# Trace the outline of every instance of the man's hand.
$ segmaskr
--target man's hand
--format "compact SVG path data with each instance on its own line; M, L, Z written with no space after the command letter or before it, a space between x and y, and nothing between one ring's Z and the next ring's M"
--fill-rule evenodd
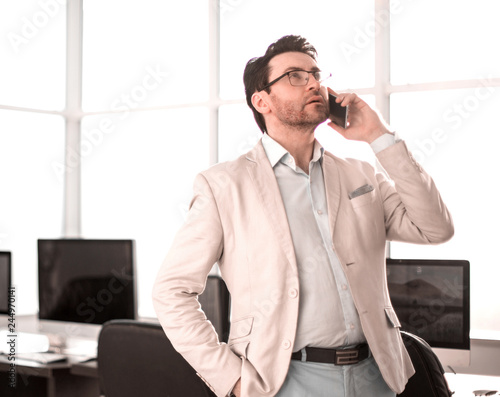
M241 393L241 378L240 378L235 385L232 392L234 396L239 397L240 397Z
M328 89L329 92L337 96L336 102L344 106L349 105L348 120L348 127L345 129L329 121L328 125L347 139L352 140L363 141L369 143L386 133L392 133L389 127L378 113L374 110L364 101L354 93L346 94L338 94L329 88Z

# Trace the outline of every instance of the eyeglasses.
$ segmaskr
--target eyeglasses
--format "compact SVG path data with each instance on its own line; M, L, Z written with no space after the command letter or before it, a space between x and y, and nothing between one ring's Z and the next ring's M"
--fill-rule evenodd
M285 73L270 82L263 87L261 91L269 87L284 77L288 76L290 84L293 86L304 86L308 84L309 80L309 74L312 74L316 81L321 83L333 75L332 74L316 70L317 71L293 70Z

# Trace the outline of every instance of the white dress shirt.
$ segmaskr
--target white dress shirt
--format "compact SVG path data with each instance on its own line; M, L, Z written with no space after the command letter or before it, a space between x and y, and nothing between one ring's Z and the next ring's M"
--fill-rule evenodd
M297 351L307 346L327 348L356 345L365 341L358 313L353 300L347 279L335 251L331 237L322 166L324 148L315 140L313 157L309 164L309 175L298 167L293 156L266 133L262 141L263 145L276 177L286 212L294 246L299 273L300 289L299 315L296 336L293 351ZM379 151L395 142L394 135L386 134L371 144L374 151Z

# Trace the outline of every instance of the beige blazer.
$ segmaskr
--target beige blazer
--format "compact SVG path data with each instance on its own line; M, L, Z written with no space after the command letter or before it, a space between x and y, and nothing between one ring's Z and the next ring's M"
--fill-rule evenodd
M294 343L300 299L300 286L295 255L286 215L275 176L260 141L250 152L233 161L216 165L198 175L194 185L194 195L186 222L179 231L157 277L153 292L154 306L161 324L172 343L218 396L225 396L241 375L242 381L242 395L246 397L273 396L278 392L286 376ZM333 245L347 276L366 339L387 384L397 393L402 392L408 379L414 371L399 334L399 323L388 294L385 269L385 240L395 240L423 244L441 243L451 238L453 231L452 220L431 178L411 157L404 142L399 142L376 155L391 180L383 173L378 173L367 163L351 159L341 159L325 151L323 167ZM197 298L204 288L207 275L216 261L232 297L231 326L228 344L220 343L214 330L201 310ZM371 185L374 189L351 199L348 194L365 185Z

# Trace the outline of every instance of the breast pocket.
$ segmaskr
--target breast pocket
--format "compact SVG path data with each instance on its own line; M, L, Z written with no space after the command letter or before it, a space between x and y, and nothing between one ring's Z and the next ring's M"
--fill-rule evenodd
M351 199L350 201L353 208L354 209L355 209L374 203L376 199L376 195L375 190L371 190L371 191Z

